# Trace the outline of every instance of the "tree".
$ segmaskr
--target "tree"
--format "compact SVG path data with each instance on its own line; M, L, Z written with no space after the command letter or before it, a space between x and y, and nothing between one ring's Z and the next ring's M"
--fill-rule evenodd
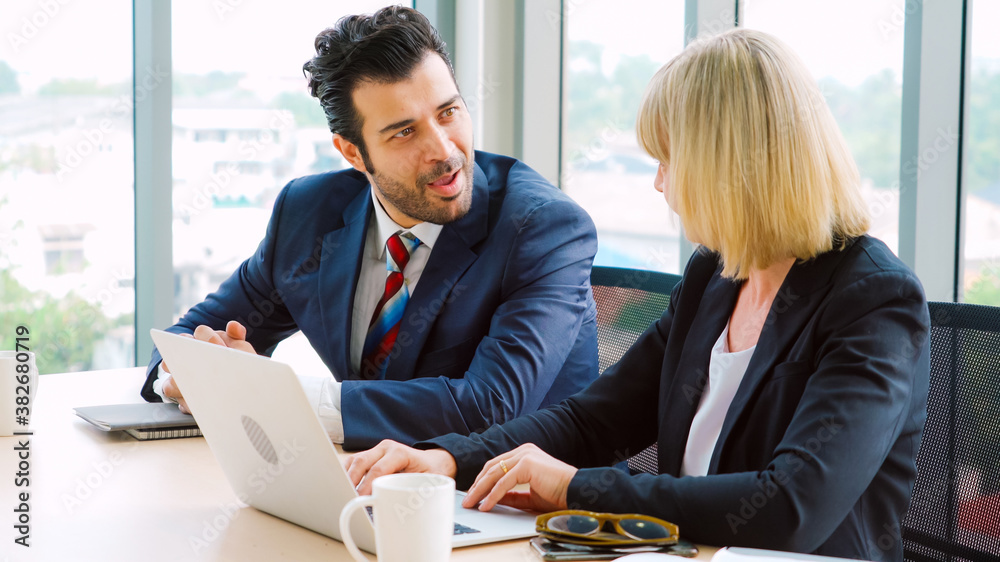
M174 74L173 81L173 92L176 97L190 96L195 97L203 97L213 93L229 91L238 89L240 81L245 77L244 73L236 72L228 73L220 71L213 71L205 75L191 74Z
M59 300L42 291L31 291L24 287L5 269L0 272L0 285L3 289L3 307L0 311L0 324L5 330L0 336L0 349L14 349L14 329L18 326L25 326L30 330L29 347L35 354L39 372L52 373L92 369L95 344L101 340L112 325L99 308L72 292Z
M997 272L984 267L980 275L965 292L965 302L977 304L996 306L1000 306L1000 276Z
M850 88L831 78L820 80L819 84L833 115L857 163L861 177L871 180L875 187L888 188L899 184L901 124L901 88L891 70L886 69L867 78L856 88Z
M102 85L95 79L55 79L39 87L38 96L58 96L91 95L109 96L127 94L130 90L130 85L125 83L119 83L108 85Z
M36 363L40 372L50 373L86 370L92 368L95 343L99 342L113 325L104 315L99 308L72 292L62 299L57 299L42 291L31 291L16 280L12 273L13 267L6 256L0 253L0 343L0 350L15 350L15 330L17 326L25 326L29 331L28 348L36 354ZM0 198L0 209L8 202Z
M969 97L968 117L966 121L968 127L967 138L967 165L964 187L971 193L1000 185L1000 72L991 72L981 69L972 76L968 83Z
M649 80L660 66L646 55L632 56L622 56L609 75L604 73L602 66L603 46L589 41L574 41L569 50L572 54L569 64L570 69L567 98L567 121L566 158L571 164L598 139L605 140L623 135L634 135L636 115L642 95Z
M324 111L319 104L318 100L302 92L281 92L272 102L272 107L291 111L295 119L296 126L303 127L321 127L326 128L328 124Z
M17 79L17 73L4 61L0 61L0 95L5 94L20 94L20 86Z

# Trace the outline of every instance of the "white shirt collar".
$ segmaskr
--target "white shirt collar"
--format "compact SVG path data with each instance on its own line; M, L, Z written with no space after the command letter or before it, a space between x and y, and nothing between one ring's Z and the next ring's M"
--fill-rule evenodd
M381 259L384 255L387 240L394 234L400 231L411 233L431 250L442 230L443 225L426 222L422 222L408 229L401 226L389 217L373 191L377 188L371 186L371 193L376 221L376 232L378 245L374 248L377 252L377 257Z

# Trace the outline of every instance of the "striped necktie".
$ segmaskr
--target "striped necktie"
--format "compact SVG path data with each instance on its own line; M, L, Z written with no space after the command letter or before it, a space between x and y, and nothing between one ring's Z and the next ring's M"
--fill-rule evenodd
M396 339L405 307L409 297L409 292L404 279L403 271L407 264L412 252L422 243L409 232L401 234L397 232L388 239L386 244L387 274L384 293L376 306L369 326L362 353L360 368L362 378L370 380L383 378L391 351Z

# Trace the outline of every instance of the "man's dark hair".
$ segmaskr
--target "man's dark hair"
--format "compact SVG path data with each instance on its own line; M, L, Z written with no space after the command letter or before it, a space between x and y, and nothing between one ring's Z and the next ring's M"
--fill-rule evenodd
M454 71L444 42L425 16L414 9L398 6L389 6L369 15L354 15L342 17L332 28L325 29L315 39L316 56L302 66L312 96L318 98L327 118L331 132L339 134L358 147L368 173L374 173L361 132L362 119L353 103L352 92L361 83L391 84L409 78L413 70L429 52L436 53L446 62L454 80Z

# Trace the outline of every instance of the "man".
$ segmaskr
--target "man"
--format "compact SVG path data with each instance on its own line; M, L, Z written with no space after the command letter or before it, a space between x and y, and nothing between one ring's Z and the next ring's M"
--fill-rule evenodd
M333 144L354 169L294 179L279 195L264 239L257 250L220 288L168 330L223 345L269 354L278 342L300 328L337 378L305 388L333 439L349 449L372 447L385 437L408 443L452 432L468 434L561 400L586 386L597 376L596 315L588 279L597 237L590 216L526 165L510 158L473 151L471 121L442 41L423 15L409 8L388 7L371 16L348 16L316 37L316 56L304 65L312 95L320 99L333 133ZM150 401L177 400L185 410L182 393L154 350L142 396Z

